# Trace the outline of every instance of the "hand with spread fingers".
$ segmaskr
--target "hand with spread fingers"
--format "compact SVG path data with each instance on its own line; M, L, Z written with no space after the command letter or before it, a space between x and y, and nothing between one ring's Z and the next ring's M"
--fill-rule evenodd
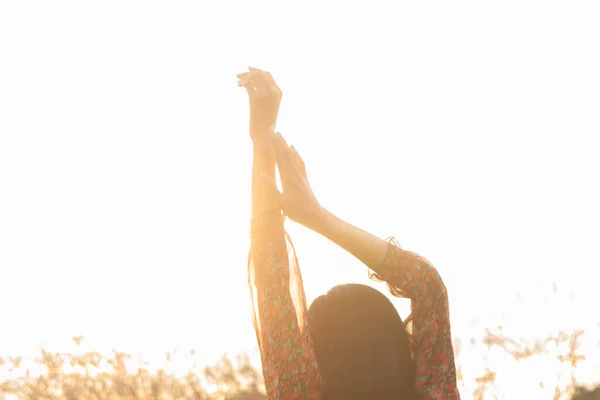
M283 212L293 221L301 224L311 229L315 229L323 216L324 212L313 192L307 177L305 163L293 146L290 147L280 133L275 133L271 138L282 183L283 193L279 192L274 180L263 175L261 177L269 186L275 195L279 200L279 204Z
M263 145L268 143L270 134L274 132L280 104L282 97L282 92L278 86L270 73L256 68L249 67L249 72L241 73L237 75L238 79L238 86L243 87L247 90L249 98L250 114L250 135L254 143L258 145Z

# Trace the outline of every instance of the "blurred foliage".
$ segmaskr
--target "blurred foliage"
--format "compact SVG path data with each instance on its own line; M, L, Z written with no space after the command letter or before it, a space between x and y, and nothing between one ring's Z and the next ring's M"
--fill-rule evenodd
M499 347L516 360L520 360L535 356L548 354L550 345L554 345L554 348L565 349L563 353L554 354L559 362L565 366L569 372L569 383L565 386L555 385L553 400L569 399L574 400L600 400L600 390L600 386L590 390L584 387L576 380L575 373L579 363L585 359L585 355L579 353L579 340L584 333L583 329L568 333L561 331L544 339L531 343L516 340L505 335L502 326L498 326L495 330L486 329L483 341L490 348ZM477 387L472 397L476 400L483 400L487 391L495 385L496 373L488 370L481 376L476 379ZM539 387L543 387L541 381Z
M0 367L8 373L17 372L17 376L0 382L0 398L9 399L54 400L131 400L135 399L176 400L182 399L205 400L211 399L228 400L263 400L267 398L263 393L261 375L251 364L247 355L239 355L235 364L225 356L215 365L196 372L191 370L184 376L176 376L161 369L152 373L145 364L141 359L137 367L132 367L132 357L125 353L114 351L111 357L105 357L96 352L87 352L79 354L61 353L54 353L42 350L40 357L34 361L41 373L34 374L30 369L23 371L23 359L19 357L0 357ZM167 353L165 358L168 362L173 359L174 353ZM74 340L78 346L82 338L77 336ZM189 354L193 357L196 353L192 350Z
M59 400L98 400L102 399L113 400L138 399L169 400L191 399L198 400L264 400L262 377L260 371L253 367L247 355L238 355L235 363L225 356L215 365L198 370L195 365L183 376L177 376L162 369L152 372L147 368L148 364L140 359L136 366L129 354L116 351L108 358L96 352L54 353L43 350L35 361L36 373L25 367L23 357L0 357L0 370L14 375L9 378L0 381L0 398L6 399ZM567 351L556 356L559 361L571 369L570 383L565 387L556 386L553 399L588 400L600 400L600 386L593 388L585 388L579 385L575 378L574 371L584 356L578 353L579 339L583 332L577 331L569 334L562 332L536 343L523 343L507 337L500 326L495 330L487 330L483 342L490 348L501 348L517 360L545 353L549 344L565 344ZM497 372L487 369L475 380L476 387L470 396L463 392L463 398L484 399L493 396ZM165 355L166 362L173 362L177 351ZM464 379L460 365L457 371L461 384ZM78 347L83 337L74 337L74 342ZM195 353L192 349L186 358L194 357Z

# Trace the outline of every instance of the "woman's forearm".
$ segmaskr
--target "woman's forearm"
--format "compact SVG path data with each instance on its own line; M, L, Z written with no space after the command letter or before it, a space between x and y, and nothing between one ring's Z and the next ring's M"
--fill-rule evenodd
M269 147L261 146L254 144L253 155L252 180L252 218L257 216L266 211L273 210L280 210L276 201L258 177L263 174L275 181L276 167L275 156Z
M326 210L323 210L312 228L316 232L326 237L353 255L369 267L375 268L384 261L390 246L386 241L375 236L342 220Z

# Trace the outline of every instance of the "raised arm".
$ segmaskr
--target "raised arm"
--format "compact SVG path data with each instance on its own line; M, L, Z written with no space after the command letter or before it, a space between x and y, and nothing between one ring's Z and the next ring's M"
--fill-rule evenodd
M250 132L253 143L252 198L251 247L249 263L249 285L253 297L255 330L260 347L265 385L269 399L320 399L321 380L314 352L306 324L306 304L301 279L294 255L290 265L282 215L277 199L264 183L266 178L275 181L275 157L272 149L270 137L274 128L281 97L281 93L270 74L252 68L249 73L237 75L240 79L239 85L247 89L250 101ZM299 298L293 298L290 290L293 283Z
M416 376L415 389L423 399L458 399L459 395L456 385L456 377L450 327L447 292L444 284L435 268L425 259L414 253L403 250L398 246L381 239L336 217L322 208L316 199L308 182L304 163L296 151L288 146L280 135L275 135L274 146L284 191L279 194L279 201L284 212L293 220L304 225L328 238L355 256L373 270L378 278L387 282L391 292L396 296L411 297L413 350L416 366ZM271 188L274 192L276 188L271 182Z
M412 324L413 351L416 367L415 391L425 399L459 399L457 386L449 316L448 297L445 285L437 271L426 259L412 252L401 249L397 244L385 241L342 220L327 212L323 212L323 216L316 225L317 231L354 255L374 271L377 278L386 282L390 290L395 296L411 298L412 313L410 319Z

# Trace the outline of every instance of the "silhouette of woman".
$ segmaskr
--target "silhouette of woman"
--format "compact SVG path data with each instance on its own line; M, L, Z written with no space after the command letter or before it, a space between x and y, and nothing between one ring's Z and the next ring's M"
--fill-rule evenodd
M253 146L251 247L249 259L249 283L254 303L254 323L261 354L266 390L269 399L459 399L450 329L447 291L444 284L435 268L423 257L400 248L395 241L382 240L338 218L320 206L308 182L305 164L293 147L289 147L281 135L274 133L282 93L270 74L250 67L248 72L238 74L238 85L247 89L250 106L250 134ZM368 266L372 277L385 282L394 296L411 298L411 316L403 321L387 297L369 286L353 284L337 286L315 300L307 310L302 280L294 250L284 228L284 215L326 237L352 254ZM279 192L275 183L276 166L279 170L283 192Z

